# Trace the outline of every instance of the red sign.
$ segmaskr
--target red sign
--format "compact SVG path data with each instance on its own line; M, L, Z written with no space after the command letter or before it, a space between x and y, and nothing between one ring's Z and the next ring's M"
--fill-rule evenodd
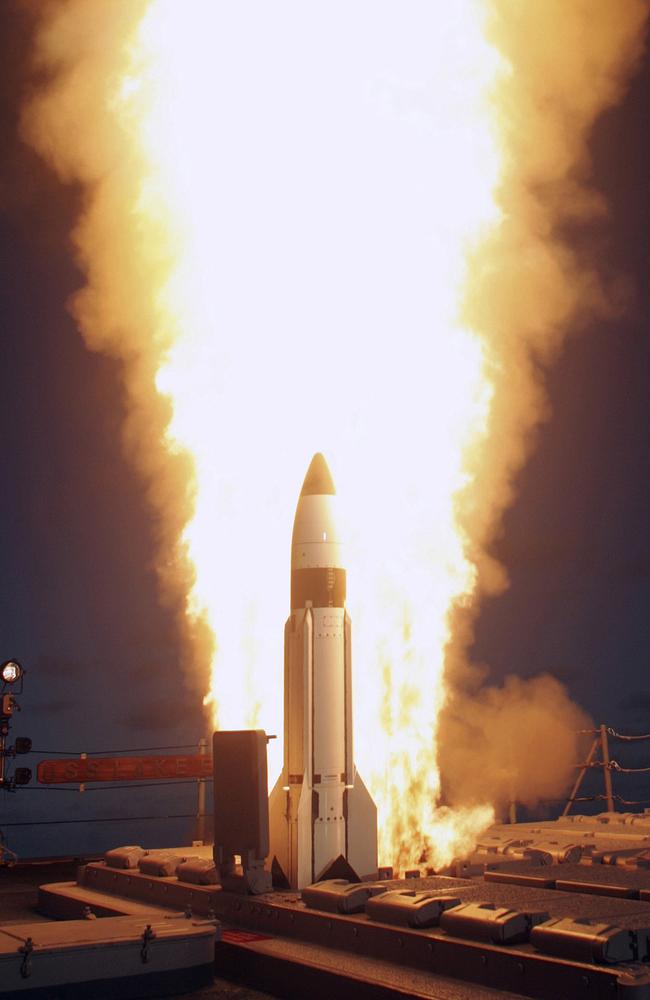
M197 754L180 756L176 755L161 756L84 758L45 760L39 762L37 769L37 781L44 784L57 784L68 783L79 784L89 782L112 782L186 778L195 779L212 777L212 758L206 755Z

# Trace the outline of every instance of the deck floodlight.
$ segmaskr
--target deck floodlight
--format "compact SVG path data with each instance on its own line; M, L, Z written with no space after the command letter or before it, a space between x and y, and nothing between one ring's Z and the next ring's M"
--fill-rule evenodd
M30 753L32 748L32 740L28 737L16 737L14 745L14 750L17 755Z
M32 778L32 773L31 769L24 767L19 767L15 769L13 780L16 786L23 786L29 784Z
M21 678L24 672L22 666L17 660L9 659L4 662L0 668L0 673L2 680L5 684L13 684Z

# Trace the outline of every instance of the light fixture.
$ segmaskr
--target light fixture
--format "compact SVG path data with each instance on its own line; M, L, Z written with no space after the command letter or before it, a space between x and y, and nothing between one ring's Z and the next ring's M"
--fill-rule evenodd
M24 672L24 671L21 665L17 660L11 659L5 661L0 668L0 675L4 684L13 684L21 678Z

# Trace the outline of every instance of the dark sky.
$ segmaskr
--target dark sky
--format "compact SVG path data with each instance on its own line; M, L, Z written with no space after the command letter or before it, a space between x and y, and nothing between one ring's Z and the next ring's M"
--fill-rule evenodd
M68 235L80 205L79 191L62 188L34 155L18 141L16 130L20 96L27 86L28 25L13 0L0 5L0 64L3 69L0 122L3 147L0 168L0 409L0 436L4 485L0 493L0 657L17 656L28 671L12 735L30 735L36 748L70 751L120 749L194 744L208 731L200 700L189 694L177 665L177 641L170 615L158 606L154 571L152 530L140 483L122 457L119 443L124 403L116 364L86 349L66 309L66 300L84 281L73 264ZM0 792L0 824L35 819L186 813L195 811L195 786L150 789L124 794L89 790L86 794L45 791L34 784L12 796ZM71 823L63 827L4 827L8 843L25 855L104 849L111 827ZM168 842L185 842L192 823L180 822L154 828ZM22 760L35 770L39 754ZM146 838L152 827L136 828Z
M5 0L0 8L1 128L0 199L1 441L0 657L17 656L28 669L21 711L12 733L30 735L38 749L71 751L192 744L206 731L202 710L177 673L177 647L170 613L158 607L152 561L152 529L139 482L120 454L120 429L123 405L117 365L86 349L66 309L66 298L83 281L73 265L67 238L80 201L76 190L61 188L16 136L17 107L26 83L27 28L13 0ZM521 476L518 499L508 514L497 553L510 570L510 590L486 604L478 624L474 655L489 664L493 681L513 672L526 676L549 669L567 684L573 697L595 718L626 732L650 732L650 428L647 405L650 371L649 204L650 144L648 140L649 74L648 66L634 81L624 105L606 114L596 129L592 146L597 184L607 194L611 215L606 252L611 267L630 278L634 299L625 319L595 325L570 341L548 380L553 416L541 432L539 447ZM192 811L194 789L179 790L132 793L54 793L31 788L0 799L0 823L50 819ZM65 827L4 827L10 843L25 854L63 853L106 846L107 829L75 824ZM635 783L634 794L650 796L650 781ZM168 828L171 840L184 834L188 824Z
M650 71L647 63L633 82L624 105L606 113L596 127L592 145L596 185L606 193L611 217L603 250L611 270L630 281L633 296L627 314L621 321L597 324L569 339L561 361L547 375L553 415L542 431L539 446L522 475L517 501L505 517L505 531L496 551L510 570L511 586L506 594L484 606L474 652L489 663L496 677L513 670L526 676L548 668L568 684L574 696L596 719L617 727L650 729L650 423L648 405L650 386L650 284L650 142Z

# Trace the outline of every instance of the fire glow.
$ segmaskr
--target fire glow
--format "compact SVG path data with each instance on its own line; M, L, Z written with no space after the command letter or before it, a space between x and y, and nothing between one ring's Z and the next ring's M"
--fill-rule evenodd
M271 296L267 312L220 304L222 281L244 278L215 262L215 239L232 207L215 189L223 176L223 137L196 122L197 94L218 93L223 84L213 73L209 51L197 52L197 32L187 32L179 4L158 2L149 7L134 44L133 76L140 83L124 92L125 111L138 121L150 188L160 193L155 216L168 211L183 248L161 293L176 330L157 377L158 389L174 401L168 441L191 452L196 472L195 512L182 537L197 573L189 607L207 617L217 641L209 699L220 727L260 726L278 732L280 715L281 624L287 612L287 564L296 485L315 446L330 457L348 524L350 609L353 620L357 762L367 768L380 816L380 858L384 863L416 864L426 846L438 842L436 720L445 695L442 677L450 603L473 588L473 577L454 518L454 495L464 486L463 445L483 434L490 391L484 376L480 341L457 323L458 306L465 280L465 250L498 215L492 195L500 163L489 125L486 95L500 61L483 38L475 4L460 7L429 57L438 70L421 97L431 109L410 129L402 112L381 108L392 92L364 98L361 76L347 66L357 120L344 108L344 90L331 94L336 120L329 123L315 153L304 153L303 145L327 112L321 88L332 86L321 65L279 82L283 98L295 106L289 115L272 115L284 149L259 147L260 117L244 150L229 149L252 176L233 191L255 262L240 295ZM370 173L396 126L432 168L429 193L395 194L405 216L422 206L435 223L421 267L431 304L425 317L413 317L407 303L389 301L395 316L378 329L363 317L362 289L349 288L358 266L344 246L351 232L356 252L375 262L361 231L371 213L381 211L375 195L355 210L361 171ZM292 206L283 179L274 180L285 202L282 215L259 203L254 187L268 185L267 171L295 172L294 160L302 159L303 175ZM358 150L349 193L346 170L328 179L346 136L363 127L374 131L375 150ZM265 256L275 252L283 261L285 302L267 286ZM299 229L300 253L282 234L283 223ZM254 95L268 111L268 97L260 93L263 66L257 66ZM452 93L459 78L465 82L452 101L433 101L437 92ZM398 154L393 165L404 185L409 164ZM325 295L339 299L336 310L318 316ZM402 239L423 239L407 216ZM408 294L406 268L394 275L400 294ZM246 218L252 203L260 214L264 232ZM316 120L297 129L291 121L301 113ZM312 216L306 231L297 215L305 210ZM414 267L413 249L405 246L406 267ZM489 808L478 812L478 824L490 819ZM361 266L360 285L374 280ZM232 238L240 224L227 220ZM266 248L258 261L257 241ZM303 282L315 301L306 301Z
M436 741L452 609L486 589L478 562L512 494L511 480L525 457L524 439L544 411L528 362L508 370L508 359L526 356L527 321L499 316L501 286L487 304L485 329L466 320L481 314L472 303L490 285L483 267L480 288L471 269L505 221L497 193L518 154L505 141L500 115L521 89L524 114L530 94L484 31L492 6L481 0L395 9L368 2L343 6L193 3L159 0L97 5L70 0L40 35L40 58L57 69L62 83L41 101L39 113L49 128L31 124L32 141L52 157L63 175L82 179L94 193L75 239L89 282L73 307L89 345L122 358L129 409L126 448L145 478L158 521L162 586L183 596L185 644L196 675L210 672L208 703L219 728L259 727L282 732L282 626L288 610L290 536L296 495L311 454L324 451L332 470L347 523L348 604L354 625L355 756L379 808L380 864L441 864L467 848L493 815L490 805L440 810ZM551 350L577 307L553 269L553 253L544 247L531 293L532 343L547 323ZM536 251L544 220L530 212L507 249L517 264ZM492 414L500 403L494 375L518 387L512 419L496 442ZM601 60L603 80L638 27L633 17L610 50ZM579 140L600 108L594 102L572 126ZM479 510L472 538L458 511ZM508 332L513 350L494 349L503 327ZM511 298L524 297L524 278L517 274ZM542 6L531 1L525 17L544 17ZM65 97L75 93L81 105L71 116ZM548 272L561 290L557 297L543 281ZM590 90L601 67L587 64ZM621 0L621 10L641 11L635 0ZM601 107L617 96L601 93Z

